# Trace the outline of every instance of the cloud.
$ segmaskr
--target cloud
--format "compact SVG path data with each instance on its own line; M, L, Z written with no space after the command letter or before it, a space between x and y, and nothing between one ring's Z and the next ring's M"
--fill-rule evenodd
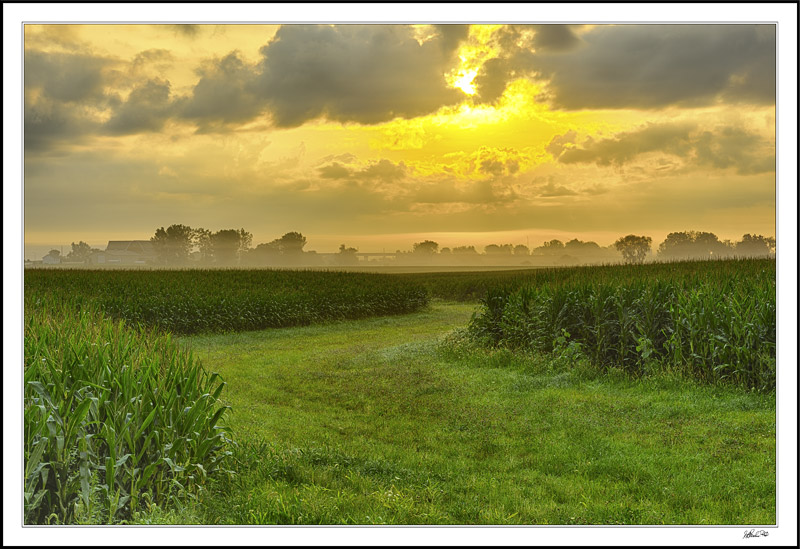
M360 169L354 168L349 168L337 162L317 168L319 175L324 179L333 179L338 180L347 179L389 183L396 182L405 178L407 174L407 169L404 163L395 164L387 159L382 159L377 162L371 163L365 167Z
M476 79L481 100L488 102L495 101L510 80L526 76L548 82L548 92L544 95L555 107L569 110L611 108L655 109L672 105L697 106L713 104L717 101L769 104L775 102L775 75L776 45L774 25L737 25L598 25L578 35L568 36L567 31L546 28L538 31L540 45L537 49L536 39L502 40L504 51L498 58L486 63ZM521 34L513 28L500 32Z
M332 121L372 124L388 121L397 117L410 118L434 112L444 105L452 105L465 97L460 91L448 87L443 75L454 65L450 53L464 32L460 28L440 27L437 37L420 44L415 40L412 27L395 25L350 25L332 26L288 25L280 28L271 42L260 50L263 57L255 86L268 107L275 126L286 128L299 126L306 122L323 116Z
M245 122L254 118L262 112L265 106L263 99L254 87L255 77L254 73L255 67L247 65L239 56L237 52L232 52L222 58L211 62L205 67L197 72L202 76L193 89L191 96L181 99L177 108L180 117L196 122L202 132L221 125Z
M90 102L101 102L104 98L103 85L103 71L112 62L108 59L80 53L53 53L34 50L26 50L24 56L24 84L26 92L39 91L44 95L56 101L67 103Z
M554 181L553 175L549 177L538 177L531 181L531 185L534 190L534 196L547 198L548 197L575 196L579 194L577 192L562 185L557 185Z
M664 124L649 124L631 131L619 133L612 137L603 139L588 138L578 146L566 150L558 144L575 138L569 132L561 136L556 136L547 148L561 164L593 163L600 166L622 166L647 153L661 153L682 158L688 165L696 167L733 168L740 174L751 174L769 172L775 169L775 148L761 136L733 126L722 126L709 130L698 129L697 124L685 123L668 123ZM661 161L660 167L670 166Z
M513 148L507 147L498 148L483 146L470 153L460 152L444 155L444 161L454 161L449 170L460 175L469 176L489 176L496 178L515 175L521 170L528 160L527 156Z
M135 133L158 131L162 129L167 119L172 113L172 104L170 98L170 83L156 79L148 81L144 84L133 89L126 101L117 108L110 119L105 123L104 127L111 135L123 135Z
M574 130L570 130L562 135L555 135L546 148L546 151L550 153L554 158L558 158L567 147L566 146L570 144L574 144L577 137L577 132Z
M78 141L95 131L100 126L96 118L98 113L113 104L113 99L104 93L104 76L112 64L111 60L82 53L51 53L28 49L24 55L24 139L26 151L41 151L52 147L60 140Z

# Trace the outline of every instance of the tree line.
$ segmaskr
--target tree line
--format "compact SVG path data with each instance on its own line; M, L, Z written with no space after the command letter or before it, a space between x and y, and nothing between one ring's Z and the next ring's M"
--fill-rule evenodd
M565 243L557 239L552 239L532 249L522 244L491 244L484 246L482 253L472 245L441 247L433 239L414 243L411 251L395 251L396 260L426 261L435 259L446 261L450 258L464 262L479 256L488 259L522 261L526 258L581 259L613 262L621 258L628 263L643 263L650 254L661 260L704 259L763 256L775 254L776 238L745 233L740 241L721 240L713 233L689 230L669 233L653 254L651 237L631 234L620 238L611 245L603 247L592 241L570 240ZM165 265L181 265L190 264L227 266L292 265L324 265L325 261L315 251L305 251L307 238L299 232L289 232L278 238L252 247L253 235L243 228L213 231L174 223L167 228L159 227L150 239L156 256L156 262ZM102 251L81 241L71 244L72 249L63 259L69 262L89 263L92 255ZM341 244L333 259L334 263L341 265L358 265L358 249ZM48 255L56 259L60 258L59 250L51 250Z

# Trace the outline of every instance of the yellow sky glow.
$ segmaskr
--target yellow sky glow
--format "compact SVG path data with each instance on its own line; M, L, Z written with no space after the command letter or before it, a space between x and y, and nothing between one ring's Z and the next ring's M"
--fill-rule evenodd
M311 248L333 252L344 234L348 245L396 247L409 235L437 234L450 245L465 244L556 235L595 239L604 246L623 234L707 229L732 240L746 233L775 234L775 103L765 99L763 59L730 52L730 74L715 74L726 51L685 57L680 44L752 41L768 55L763 29L689 28L640 29L635 28L472 25L469 29L389 26L326 27L261 25L29 25L25 27L26 79L25 240L31 243L66 243L111 235L148 239L156 228L174 223L218 229L242 226L254 234L254 245L293 230L316 236ZM675 45L674 59L653 59L633 71L627 44L661 40L660 32L686 35ZM674 74L657 86L659 63ZM684 78L706 73L706 89Z

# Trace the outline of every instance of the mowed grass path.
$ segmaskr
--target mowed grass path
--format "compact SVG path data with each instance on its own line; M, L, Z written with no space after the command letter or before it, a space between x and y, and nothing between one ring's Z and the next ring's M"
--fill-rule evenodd
M206 523L261 524L738 524L766 525L775 523L775 397L666 378L638 380L592 374L506 352L446 351L439 344L445 334L466 324L475 304L434 303L429 310L404 316L332 323L308 327L182 338L209 370L221 373L227 384L222 398L234 408L227 420L240 446L236 453L237 477L217 485L198 519Z

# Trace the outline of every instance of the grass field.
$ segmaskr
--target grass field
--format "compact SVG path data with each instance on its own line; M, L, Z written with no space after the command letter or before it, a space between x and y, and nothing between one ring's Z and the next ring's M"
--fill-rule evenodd
M222 373L229 386L225 399L233 410L227 420L241 446L234 453L238 476L222 484L193 519L203 523L264 524L767 524L775 521L775 398L663 376L645 381L632 379L619 372L599 376L592 368L579 371L559 363L501 351L441 345L443 334L466 323L474 307L465 304L437 303L428 311L405 316L271 331L185 338L204 364Z
M752 319L765 318L773 343L767 352L774 368L774 261L726 262L485 272L375 274L271 271L67 271L26 273L26 509L31 522L186 524L770 524L776 521L776 418L774 389L691 375L687 368L636 368L595 359L585 341L560 341L556 321L549 346L517 345L475 336L475 326L503 326L503 333L536 333L529 312L561 295L563 304L590 302L595 288L645 288L647 296L693 295L694 288L706 288L697 304L729 305L713 295L721 289L758 315L736 317L750 334ZM642 295L608 301L632 319L643 303ZM504 295L502 315L486 317L490 296ZM746 295L773 296L772 308L747 306ZM673 318L692 326L698 309L684 308L691 316ZM735 271L752 287L736 291ZM751 349L745 337L736 348L744 358ZM564 309L559 319L585 318ZM154 481L172 489L147 490ZM651 293L651 285L678 291ZM222 311L210 320L203 315L216 309ZM671 302L654 300L659 310ZM520 318L531 330L519 331Z

